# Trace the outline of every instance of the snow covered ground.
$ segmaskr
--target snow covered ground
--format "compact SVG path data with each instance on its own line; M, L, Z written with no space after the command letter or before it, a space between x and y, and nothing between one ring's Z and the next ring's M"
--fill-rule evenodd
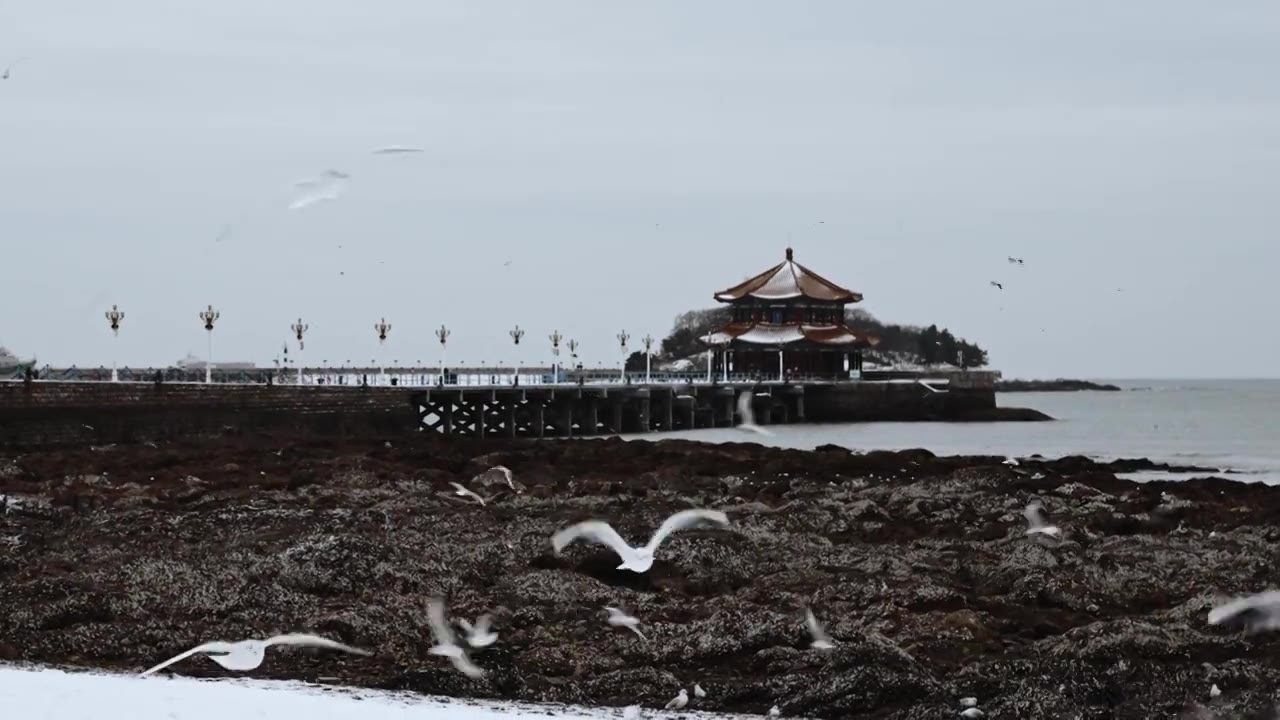
M159 676L148 677L13 666L0 668L0 718L19 720L246 720L254 718L304 718L311 720L509 720L517 718L622 718L622 708L591 708L470 701L290 682L233 679L205 680ZM674 713L645 709L642 718L722 718L745 717L691 712Z

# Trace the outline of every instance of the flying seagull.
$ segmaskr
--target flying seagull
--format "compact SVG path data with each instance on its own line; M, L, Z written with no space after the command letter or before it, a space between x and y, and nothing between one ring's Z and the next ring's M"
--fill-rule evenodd
M1208 624L1243 625L1247 634L1280 628L1280 591L1268 591L1250 596L1238 598L1214 608L1208 614Z
M811 609L806 609L806 619L809 631L812 638L811 647L820 650L830 650L834 647L834 643L832 639L825 631L814 615Z
M677 696L671 700L665 705L665 709L682 709L688 704L688 692L683 688L681 688Z
M2 75L0 75L0 80L6 80L10 78L12 70L19 64L27 59L26 57L21 57L9 64L5 69Z
M478 617L474 626L468 621L464 619L455 620L467 635L465 639L468 645L473 648L481 648L490 646L497 640L498 634L490 631L490 617L487 613Z
M995 287L1001 290L1003 290L1003 286L1001 283L994 281L990 281L990 285Z
M428 650L432 654L447 657L456 669L471 678L476 679L484 676L484 671L471 662L465 650L457 644L453 633L445 619L445 611L443 602L439 597L430 599L428 607L428 618L436 644Z
M365 656L371 655L369 651L349 646L311 634L287 634L270 637L264 640L256 639L249 639L237 642L214 641L197 646L165 661L143 672L140 676L148 676L168 666L199 653L205 654L225 669L237 671L246 671L258 668L264 660L266 648L275 645L294 645L327 648Z
M607 546L619 555L622 562L616 569L627 569L643 574L653 566L655 552L659 546L671 533L708 522L724 526L730 524L727 516L721 511L698 509L679 511L667 518L652 536L645 546L633 548L606 522L598 520L590 520L578 523L561 530L552 537L553 548L558 555L567 545L579 539L589 540Z
M497 484L505 484L507 488L514 492L518 493L523 490L523 486L518 486L514 480L512 472L510 469L502 465L495 465L484 472L477 475L471 480L472 484L478 484L483 487L488 487Z
M1026 507L1023 514L1027 521L1028 527L1025 533L1029 536L1038 534L1053 537L1059 537L1061 533L1060 529L1056 526L1050 525L1043 515L1041 506L1037 503L1032 503Z
M373 154L378 155L402 154L421 153L426 151L418 147L403 146L387 146L373 151Z
M482 506L486 504L485 499L473 491L456 482L450 482L450 485L454 487L454 495L466 498L471 498L478 502Z
M740 421L736 428L743 431L752 432L763 435L772 435L773 433L757 424L756 425L752 403L755 393L749 390L740 392L737 405Z
M325 171L318 177L299 181L294 184L298 194L288 207L292 209L299 209L326 200L335 199L340 196L350 175L340 171L331 169Z
M628 629L635 633L642 640L648 641L646 637L638 628L640 621L635 616L631 616L621 609L613 607L604 607L609 615L607 621L609 625L616 627L623 627Z
M1011 256L1007 258L1009 263L1013 264L1017 264L1021 265L1024 264L1024 260L1021 258L1016 258Z

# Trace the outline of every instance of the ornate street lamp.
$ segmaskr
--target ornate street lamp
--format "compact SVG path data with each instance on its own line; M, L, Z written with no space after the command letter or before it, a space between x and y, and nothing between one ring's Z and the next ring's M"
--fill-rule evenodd
M521 338L525 335L525 331L521 329L517 324L509 333L513 340L515 345L519 345Z
M215 310L210 303L205 311L201 311L198 315L199 319L203 322L206 330L208 339L207 344L208 351L205 363L206 369L206 384L211 384L212 380L212 333L215 321L220 318L220 312Z
M302 385L302 375L303 369L300 355L304 348L304 333L309 329L309 325L303 323L302 319L299 317L296 323L291 325L291 329L294 333L299 345L299 355L297 369L297 384Z
M627 358L627 343L631 336L624 329L616 336L620 343L622 358L620 369L620 382L625 382L625 365Z
M392 329L392 325L386 322L385 318L381 318L379 323L375 323L374 328L378 335L379 345L379 358L381 358L388 332ZM379 377L385 376L385 372L380 360L375 360L379 365Z
M120 322L125 318L125 313L118 310L117 306L113 304L111 311L106 312L105 316L108 321L114 337L118 339L118 334ZM112 382L118 381L117 363L115 349L113 353Z
M452 332L443 324L434 332L439 341L441 347L440 362L440 383L442 386L445 382L445 361L447 346L447 341Z
M559 382L559 366L558 359L560 352L559 346L560 342L563 338L562 334L556 329L548 337L552 344L553 360L553 382Z
M641 341L644 347L645 355L645 366L646 370L645 377L645 382L647 386L650 382L651 362L651 348L654 342L654 338L650 335L646 334Z

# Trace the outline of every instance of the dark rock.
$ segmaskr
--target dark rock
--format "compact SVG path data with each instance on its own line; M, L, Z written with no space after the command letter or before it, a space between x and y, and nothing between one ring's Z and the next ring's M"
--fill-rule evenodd
M996 382L996 392L1063 392L1086 391L1121 391L1120 387L1110 384L1097 383L1083 380L1062 379L1054 380L1002 380Z
M366 658L303 650L264 664L254 676L299 679L336 676L342 683L458 696L659 707L680 687L699 682L711 692L697 709L762 713L776 703L789 715L918 719L955 716L957 697L976 695L988 717L1174 718L1200 705L1243 718L1266 710L1280 685L1280 642L1207 625L1204 617L1217 598L1280 586L1273 551L1280 534L1280 489L1216 478L1132 484L1115 473L1171 468L1143 459L1098 462L1086 457L1026 458L1011 468L999 457L945 457L922 450L858 454L832 447L812 452L685 441L472 441L422 436L346 446L300 438L240 435L153 450L122 445L111 453L64 449L1 459L0 494L17 498L0 519L0 659L136 671L204 640L309 630L378 651ZM643 542L668 513L698 506L724 509L733 528L679 532L663 545L653 569L642 576L616 569L617 559L597 546L574 543L556 556L548 537L570 521L605 518L633 543ZM493 612L499 642L474 656L487 677L472 682L431 654L425 603L432 595L444 595L454 618ZM529 492L503 495L484 507L447 500L449 487L498 462L510 466ZM1021 510L1034 497L1067 535L1063 543L1043 545L1027 540ZM803 608L812 607L839 644L830 654L809 649ZM604 605L622 606L642 619L648 642L605 624ZM194 658L175 667L182 674L212 678L233 674ZM1224 690L1215 702L1206 697L1213 682ZM273 453L288 446L287 463Z

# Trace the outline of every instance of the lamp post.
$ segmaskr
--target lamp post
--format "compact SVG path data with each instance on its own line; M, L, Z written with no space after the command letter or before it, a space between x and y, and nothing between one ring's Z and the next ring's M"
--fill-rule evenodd
M440 384L445 385L445 361L447 345L447 340L451 332L443 323L435 332L441 346L440 363Z
M205 363L206 369L206 384L211 384L212 380L212 334L215 322L220 316L220 312L215 310L210 303L205 311L201 311L198 315L199 319L203 321L207 334L207 355Z
M560 342L563 338L562 334L556 329L548 337L552 344L553 360L552 368L553 370L553 382L559 383L559 365L558 360L560 352L559 346Z
M616 336L620 343L622 359L620 366L620 382L625 382L625 365L627 358L627 343L631 336L624 329Z
M291 325L291 329L294 333L299 345L299 354L297 368L297 384L302 385L302 376L303 368L300 355L304 348L304 333L309 329L309 325L303 323L302 319L299 317L296 323Z
M522 337L524 336L525 332L517 324L509 333L513 340L515 345L518 346ZM519 373L516 369L514 374L513 384L518 386L519 382Z
M645 376L645 383L646 385L650 384L651 366L651 348L654 342L654 338L651 335L647 334L641 340L645 350L645 367L646 371Z
M105 316L109 323L114 337L118 339L119 324L125 318L125 313L118 310L117 306L113 304L111 311L106 312ZM112 382L118 382L116 351L113 350Z
M711 383L712 379L713 354L714 350L711 344L712 337L712 333L709 332L703 339L707 345L707 383Z
M388 333L392 327L391 323L386 323L385 318L381 318L379 322L374 325L375 330L378 334L379 346L379 374L380 378L385 374L384 370L381 366L381 358L383 353L383 349Z

